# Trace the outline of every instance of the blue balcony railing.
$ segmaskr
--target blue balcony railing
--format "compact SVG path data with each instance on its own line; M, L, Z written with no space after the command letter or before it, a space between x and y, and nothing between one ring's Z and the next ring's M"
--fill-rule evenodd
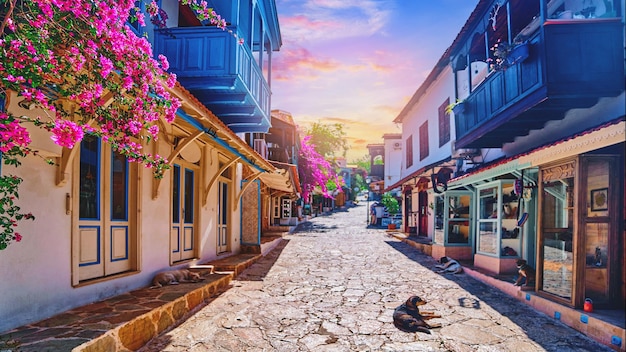
M270 125L270 88L248 45L240 45L230 33L214 27L185 27L183 28L170 28L155 32L155 55L164 54L170 63L170 71L176 74L179 82L235 132L267 132ZM237 28L230 28L236 33Z
M623 30L620 18L612 19L549 21L543 25L543 31L538 31L530 40L530 53L528 58L502 71L491 72L487 77L465 100L464 112L455 115L457 148L500 148L505 143L513 141L516 136L526 135L530 130L542 128L548 120L563 119L567 110L592 106L602 97L618 96L624 89L624 71Z

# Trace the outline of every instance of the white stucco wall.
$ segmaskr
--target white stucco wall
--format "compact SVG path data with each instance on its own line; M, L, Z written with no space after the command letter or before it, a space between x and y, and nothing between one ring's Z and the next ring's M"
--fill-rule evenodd
M403 143L401 138L389 138L384 140L385 152L384 177L384 187L386 188L400 180L403 166Z
M169 256L170 238L171 173L167 171L160 184L158 198L152 199L153 178L151 169L139 166L139 240L139 270L129 275L97 283L76 287L72 286L72 253L71 236L72 226L71 215L66 214L66 194L71 194L72 178L63 186L55 186L56 166L47 165L40 157L29 156L24 159L21 168L2 166L2 175L12 174L25 179L20 188L19 204L24 212L32 212L37 219L21 221L16 230L24 236L21 242L11 244L7 249L0 252L0 275L3 283L0 287L0 296L3 302L0 306L0 332L47 318L66 310L149 285L155 273L171 268ZM201 235L196 244L201 263L217 258L216 237L217 190L214 186L209 193L206 206L202 206L202 200L198 201L199 213L197 233ZM240 214L241 207L231 208L231 237L229 254L239 252ZM240 189L241 167L239 163L232 185L232 198L234 202ZM208 181L217 170L218 162L206 166L206 173L199 172ZM211 149L213 160L217 160L217 152ZM193 262L187 261L174 267L186 266ZM205 191L201 185L197 197Z
M445 143L443 146L439 147L439 135L438 108L449 98L451 102L455 101L454 78L450 67L446 67L433 83L429 87L416 104L410 108L408 115L402 120L402 140L403 146L406 146L406 141L408 137L412 135L413 143L413 163L409 168L404 162L401 177L405 177L427 165L437 162L451 155L451 149L450 142ZM429 155L421 161L419 147L420 143L419 136L419 127L428 120L429 150ZM453 116L449 116L450 120L450 140L455 140L455 126ZM406 155L406 149L403 154Z

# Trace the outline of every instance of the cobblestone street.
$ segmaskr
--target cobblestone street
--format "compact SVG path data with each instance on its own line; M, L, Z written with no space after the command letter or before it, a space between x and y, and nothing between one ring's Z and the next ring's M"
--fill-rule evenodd
M366 228L367 215L365 204L317 217L300 225L296 232L287 236L274 250L235 279L232 286L182 324L149 343L141 351L446 351L611 351L576 331L498 291L464 274L439 274L434 271L435 260L379 229ZM422 310L434 311L443 317L429 321L443 326L432 330L432 334L403 332L394 327L392 317L394 309L412 295L419 295L428 302Z

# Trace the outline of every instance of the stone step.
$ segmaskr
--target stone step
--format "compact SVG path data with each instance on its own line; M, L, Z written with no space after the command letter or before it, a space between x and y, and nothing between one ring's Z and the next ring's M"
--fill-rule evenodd
M72 309L47 319L0 334L0 351L19 351L24 352L47 351L119 351L136 350L147 342L186 317L198 306L210 300L220 292L228 288L233 277L233 274L212 274L205 277L204 281L197 283L187 283L154 289L146 287L90 304Z

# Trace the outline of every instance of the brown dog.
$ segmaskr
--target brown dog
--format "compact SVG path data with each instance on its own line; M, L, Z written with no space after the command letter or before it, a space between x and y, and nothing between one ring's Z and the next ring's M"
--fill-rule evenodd
M430 334L430 328L438 327L442 324L429 324L425 322L425 320L442 317L440 315L436 315L432 312L420 312L418 306L428 303L417 296L410 296L406 302L395 309L393 315L394 326L403 331L408 332L422 332Z
M517 259L516 263L518 270L518 276L513 286L527 286L525 287L531 286L531 283L534 283L535 275L535 270L531 266L527 264L527 261L522 259Z
M162 287L166 285L176 285L180 283L191 282L198 282L204 280L198 273L192 272L186 269L179 270L175 270L162 272L156 274L152 282L153 286L150 288L158 288Z

